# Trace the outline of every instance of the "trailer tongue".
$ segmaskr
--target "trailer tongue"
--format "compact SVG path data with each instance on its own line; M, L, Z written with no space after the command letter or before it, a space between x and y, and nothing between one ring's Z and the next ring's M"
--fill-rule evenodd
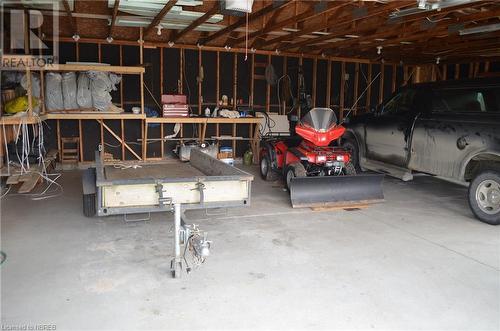
M317 208L326 207L355 207L382 202L384 199L382 188L382 182L385 175L375 174L368 175L342 176L304 177L296 177L291 180L290 188L290 195L292 208L311 207Z

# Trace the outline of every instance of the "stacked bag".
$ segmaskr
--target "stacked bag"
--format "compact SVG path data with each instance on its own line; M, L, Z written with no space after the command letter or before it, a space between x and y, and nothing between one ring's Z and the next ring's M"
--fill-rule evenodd
M51 72L47 73L45 77L46 82L45 89L45 103L48 111L83 108L95 108L100 111L106 111L112 104L112 99L110 92L116 90L116 85L120 83L121 78L118 74L94 71L88 72L80 72L77 79L76 72L69 72L62 74Z

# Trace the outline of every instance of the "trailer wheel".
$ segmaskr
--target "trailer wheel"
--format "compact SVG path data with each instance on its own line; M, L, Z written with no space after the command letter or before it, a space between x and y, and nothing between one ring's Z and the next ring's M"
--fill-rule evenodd
M350 162L346 163L343 170L344 170L344 174L350 176L356 175L357 173L355 166Z
M500 225L500 172L490 170L486 170L479 173L472 181L469 186L468 197L469 205L473 213L481 221L493 225Z
M288 165L287 169L285 173L285 184L287 189L290 190L290 185L292 178L299 177L306 177L307 173L304 167L301 163L293 163L289 165Z
M83 212L86 217L94 217L96 214L96 194L84 194L83 197Z
M265 154L262 158L260 162L260 170L261 178L267 181L273 181L278 179L278 174L274 171L273 171L269 156L268 154Z

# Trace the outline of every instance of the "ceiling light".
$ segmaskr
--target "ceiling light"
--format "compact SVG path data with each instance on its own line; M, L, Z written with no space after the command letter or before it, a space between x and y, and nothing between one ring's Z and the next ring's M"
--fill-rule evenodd
M436 64L439 65L440 63L441 58L439 57L437 57L436 60Z
M378 46L376 47L377 49L377 53L379 56L382 52L383 47L382 46Z
M350 38L359 38L359 35L350 34L346 34L348 35L345 35L345 37Z
M472 28L459 30L459 34L462 35L468 35L472 34L488 32L492 32L500 30L500 24L490 24L492 25L488 25L480 26Z
M75 40L74 41L78 42L80 38L81 37L77 34L75 34L71 37Z
M161 23L156 26L157 30L157 35L160 36L161 36L163 27L161 24Z
M106 40L108 43L112 43L114 39L112 38L114 37L108 36L106 39Z
M316 32L312 32L312 34L319 35L330 35L330 34L329 32L317 31Z
M282 28L283 31L292 32L296 32L300 31L299 29L291 28Z
M389 15L389 19L395 19L411 15L418 14L425 12L435 11L433 10L440 11L441 9L467 4L472 4L481 0L442 0L438 2L434 2L430 3L428 1L418 0L417 5L419 6L415 7L401 10L397 10L393 12Z
M171 41L168 42L169 47L173 47L175 43Z

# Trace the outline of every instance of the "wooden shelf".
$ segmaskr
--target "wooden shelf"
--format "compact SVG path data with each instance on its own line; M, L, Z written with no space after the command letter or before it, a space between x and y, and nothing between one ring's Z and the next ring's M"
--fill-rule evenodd
M254 124L261 123L262 118L258 117L232 118L227 118L219 117L215 118L195 117L168 117L166 118L146 118L146 123L171 123L176 124L176 123L199 124L222 124L226 123L231 124Z
M5 116L5 115L0 118L0 125L18 125L22 123L33 124L37 123L40 119L44 119L40 117L28 116Z
M121 119L130 120L134 119L141 120L146 118L144 114L119 113L105 113L96 111L95 113L56 113L52 112L41 116L42 119L47 120L53 119L60 120L89 120L98 119L96 120L103 119Z
M145 72L145 68L137 66L121 66L99 65L95 65L73 64L55 64L53 65L47 65L41 70L48 71L93 71L110 72L122 74L140 74Z

